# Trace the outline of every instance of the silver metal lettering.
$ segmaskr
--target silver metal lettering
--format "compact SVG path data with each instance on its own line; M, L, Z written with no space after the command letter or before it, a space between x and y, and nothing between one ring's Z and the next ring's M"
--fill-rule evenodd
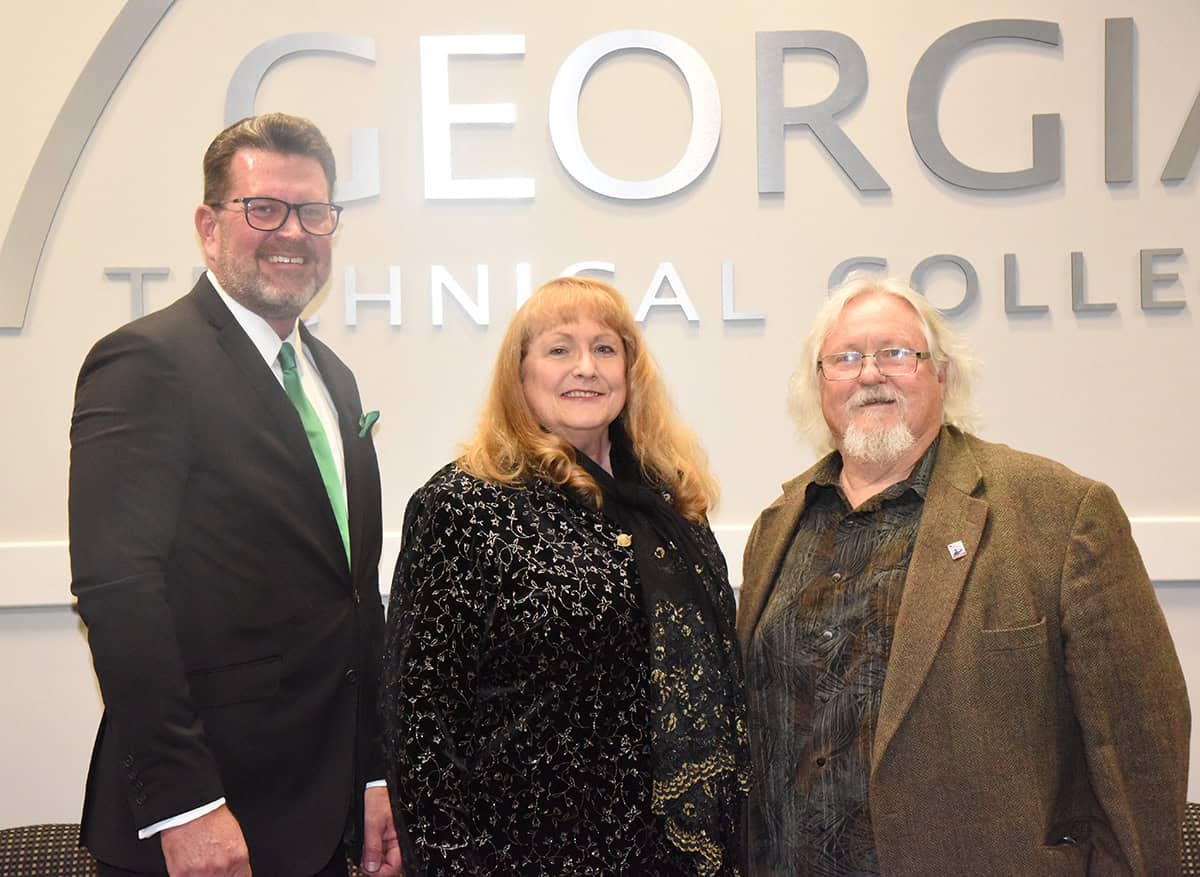
M173 5L174 0L128 0L103 37L73 85L40 150L17 202L0 250L0 328L23 328L41 256L61 199L94 128L121 80L154 29Z
M734 300L734 265L732 261L722 261L722 310L724 322L753 321L765 322L767 316L763 313L745 312L738 312L735 307Z
M1134 146L1133 117L1134 110L1133 61L1135 46L1135 31L1133 18L1113 18L1105 20L1105 178L1108 183L1131 182L1134 174L1133 154Z
M615 263L602 261L580 261L564 267L558 276L563 277L579 276L585 273L597 273L610 275L614 275L616 270Z
M131 293L131 311L134 318L142 316L146 313L145 302L145 290L144 286L146 278L167 278L170 274L170 269L166 267L156 267L136 266L134 267L107 267L103 269L106 277L115 280L124 279L128 280Z
M635 316L636 322L643 322L652 307L679 307L689 322L699 322L699 315L674 265L670 262L664 262L659 264L638 308ZM674 294L670 296L658 297L658 293L665 282Z
M957 305L950 308L939 308L940 313L948 317L957 316L966 312L979 297L979 283L977 273L971 263L962 257L950 254L939 254L927 257L914 268L910 276L910 286L924 294L925 278L929 271L943 263L955 266L962 272L965 283L963 296Z
M1197 154L1200 150L1200 93L1198 93L1160 177L1162 182L1178 182L1186 179L1194 166Z
M534 179L525 177L454 179L451 167L451 126L456 125L512 125L516 119L516 106L510 103L474 104L451 104L449 93L449 58L462 55L521 56L525 55L525 38L523 34L494 34L484 35L424 36L420 37L423 154L425 197L434 200L469 199L529 199L535 197Z
M1070 265L1072 309L1076 313L1095 313L1112 312L1117 309L1117 304L1110 302L1097 302L1093 303L1086 300L1086 271L1083 252L1073 250L1070 254Z
M1141 308L1146 311L1159 310L1181 310L1186 308L1186 301L1181 299L1162 300L1155 297L1154 290L1156 283L1176 283L1180 276L1176 273L1159 273L1154 270L1154 259L1177 259L1183 255L1182 248L1162 248L1160 249L1143 249L1139 251L1140 269L1140 294Z
M858 270L882 273L887 271L888 261L885 257L867 256L856 256L844 260L836 265L830 273L827 282L827 290L831 291L844 282L851 272Z
M393 265L388 267L388 291L383 293L370 293L360 292L358 286L357 268L352 265L344 270L344 314L346 326L356 326L358 305L361 302L387 302L389 306L389 326L402 326L402 274L400 266Z
M648 30L621 30L602 34L583 43L570 54L560 67L551 88L549 104L549 123L553 147L565 170L579 183L597 194L624 200L644 200L662 197L684 189L704 172L715 154L720 137L721 115L719 91L715 77L705 61L690 45L669 34ZM664 175L646 180L627 180L614 177L600 170L587 155L579 129L579 99L584 82L592 68L608 55L632 48L658 53L673 63L683 75L690 93L692 109L692 124L688 143L678 163Z
M1024 170L1005 172L982 171L964 164L951 153L942 138L938 123L938 110L943 84L951 66L963 52L973 44L988 39L1017 39L1056 47L1060 45L1060 30L1057 23L1027 20L991 20L971 23L951 30L933 42L918 62L911 78L907 102L907 114L910 136L916 151L930 171L955 186L974 190L997 191L1029 188L1057 181L1061 176L1061 122L1059 114L1034 114L1032 121L1032 165Z
M1017 314L1043 314L1049 312L1049 306L1044 304L1019 304L1018 268L1016 254L1006 253L1003 258L1004 298L1005 313L1010 315Z
M849 37L837 31L806 31L758 32L756 36L756 76L758 193L783 193L785 185L785 132L788 127L806 126L861 192L890 192L890 187L833 118L855 105L866 93L868 81L866 59L859 45ZM819 51L830 55L838 66L839 76L835 90L821 102L804 107L784 107L783 102L783 70L786 51Z
M444 300L446 291L456 300L475 324L486 327L489 323L489 276L488 265L476 265L477 297L473 300L453 277L444 265L431 265L431 290L432 326L444 326Z
M323 32L306 32L285 35L263 42L248 53L237 67L227 88L224 113L226 126L255 113L256 95L269 70L278 63L293 55L321 53L347 57L374 63L376 50L373 38ZM382 192L380 177L380 141L378 128L353 128L351 134L351 161L349 178L338 183L332 200L347 203L377 196Z

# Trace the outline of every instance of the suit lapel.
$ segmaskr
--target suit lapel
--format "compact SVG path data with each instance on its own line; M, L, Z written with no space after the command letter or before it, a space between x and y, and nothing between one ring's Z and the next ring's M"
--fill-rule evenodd
M914 701L930 669L959 604L964 585L975 559L987 517L988 503L972 496L982 476L960 433L944 428L939 450L904 587L900 610L897 618L873 746L871 771L873 775L889 744ZM961 540L966 553L958 560L951 557L948 545Z
M283 441L289 458L295 463L297 477L310 497L310 505L323 520L322 528L331 534L329 544L331 550L336 545L335 557L341 557L344 569L345 555L337 525L321 475L302 423L294 406L268 364L209 283L206 276L202 276L193 291L198 305L218 333L218 343L244 377L245 383L253 389L260 406L263 429L271 431ZM311 336L305 336L305 343L309 343Z
M754 562L743 564L743 579L737 616L737 634L743 650L747 648L762 612L770 596L799 521L804 511L807 487L811 470L783 485L784 495L760 514L753 545L758 555Z
M302 459L301 449L311 458L311 449L294 407L267 363L207 280L207 276L202 276L194 292L203 311L217 330L219 344L243 375L245 382L256 393L264 418L264 427L273 430L283 438L295 459ZM319 484L321 479L314 462L312 467Z

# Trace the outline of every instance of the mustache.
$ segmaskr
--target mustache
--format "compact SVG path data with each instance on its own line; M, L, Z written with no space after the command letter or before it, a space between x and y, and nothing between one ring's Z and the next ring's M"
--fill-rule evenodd
M895 388L885 385L879 385L870 387L864 387L855 392L846 402L847 411L870 404L880 402L893 402L904 405L904 398Z
M265 243L255 251L256 258L263 258L269 255L278 255L292 257L302 257L308 262L315 261L315 252L312 246L306 241L300 241L289 245L277 243Z

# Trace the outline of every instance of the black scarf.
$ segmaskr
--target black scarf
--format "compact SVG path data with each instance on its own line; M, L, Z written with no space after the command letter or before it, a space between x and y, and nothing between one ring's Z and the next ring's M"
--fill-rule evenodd
M594 478L603 495L602 513L617 525L633 551L649 633L650 700L648 714L651 736L652 786L651 809L662 821L668 841L704 877L743 875L742 811L749 784L749 759L740 657L734 633L734 605L724 560L708 526L687 522L672 505L669 492L646 482L622 426L615 422L610 430L613 477L579 451L576 461Z

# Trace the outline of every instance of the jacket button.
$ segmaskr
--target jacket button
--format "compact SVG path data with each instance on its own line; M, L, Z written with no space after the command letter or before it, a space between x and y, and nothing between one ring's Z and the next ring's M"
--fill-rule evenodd
M357 670L353 668L350 669L345 672L345 680L352 685L357 683L359 674Z

